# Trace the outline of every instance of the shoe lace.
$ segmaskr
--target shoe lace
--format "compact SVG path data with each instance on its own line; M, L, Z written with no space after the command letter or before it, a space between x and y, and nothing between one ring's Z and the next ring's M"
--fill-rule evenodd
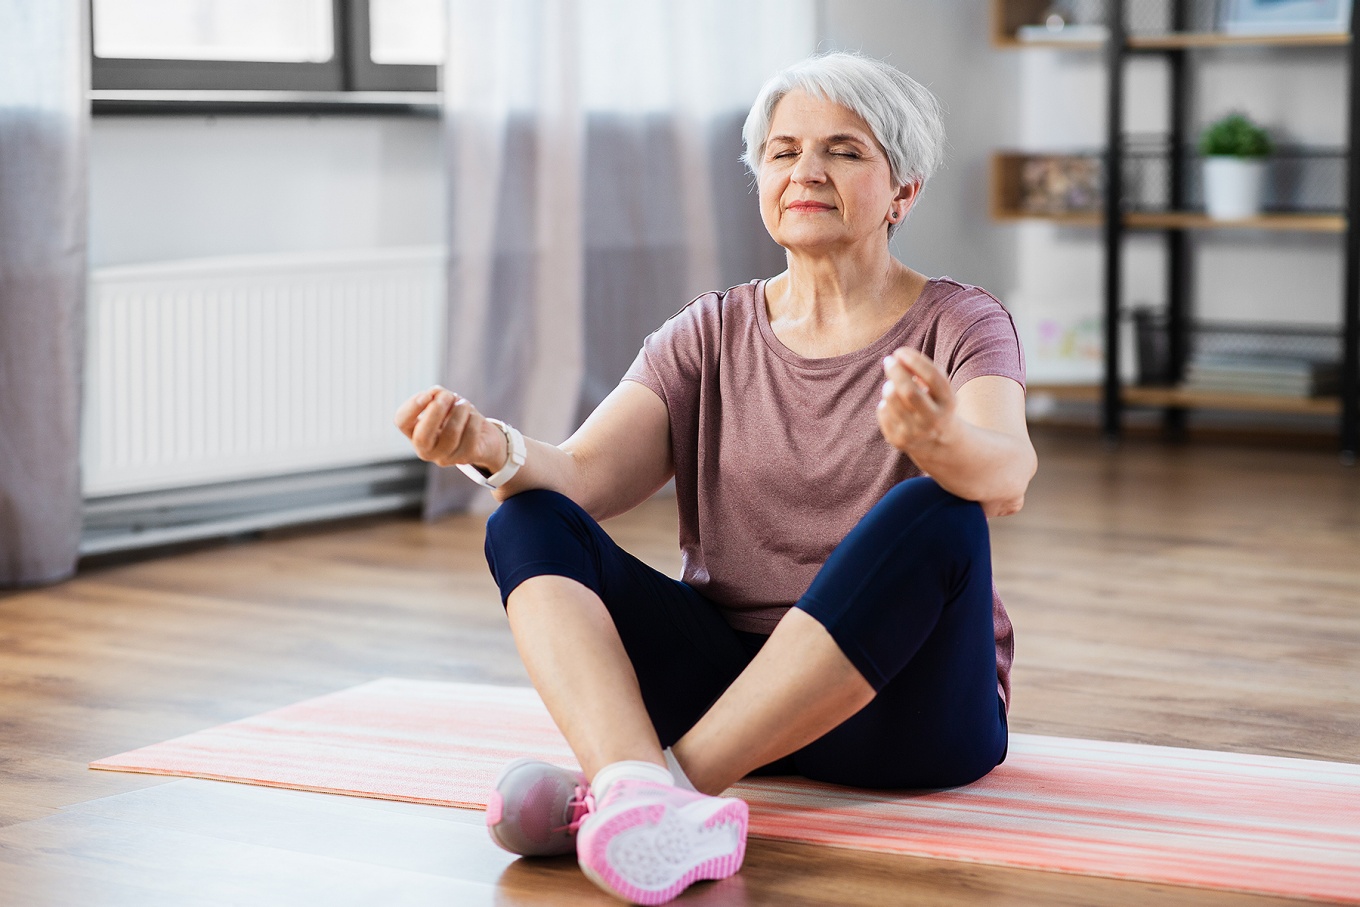
M554 831L577 831L584 820L595 809L595 799L588 786L578 785L568 803L568 814L570 818L567 823L554 829Z

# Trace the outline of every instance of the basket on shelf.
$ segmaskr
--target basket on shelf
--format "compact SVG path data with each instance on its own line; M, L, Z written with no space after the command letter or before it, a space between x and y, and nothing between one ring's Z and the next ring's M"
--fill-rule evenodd
M1156 37L1175 33L1180 31L1205 33L1218 31L1223 17L1224 0L1146 0L1126 3L1126 27L1129 34L1144 37ZM1177 6L1181 17L1181 28L1177 27Z
M1268 159L1262 207L1267 211L1282 213L1337 213L1345 209L1345 179L1347 156L1345 150L1281 145ZM1164 212L1172 209L1172 155L1166 136L1139 135L1130 137L1125 144L1123 174L1125 211ZM1204 188L1199 154L1193 146L1181 149L1185 188L1184 210L1198 210L1204 207Z
M1019 202L1021 210L1030 214L1049 214L1090 213L1098 212L1103 202L1104 182L1102 161L1097 154L1053 154L1030 156L1023 160L1020 172Z

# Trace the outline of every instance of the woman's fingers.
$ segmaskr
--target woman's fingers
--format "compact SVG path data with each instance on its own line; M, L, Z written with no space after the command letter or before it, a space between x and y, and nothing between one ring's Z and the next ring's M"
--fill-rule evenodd
M399 407L394 417L394 424L406 437L411 438L416 426L417 419L433 398L442 388L435 386L412 396Z
M893 355L884 360L884 364L887 381L884 386L884 398L893 400L904 408L907 412L929 414L936 408L928 385L904 365L899 357Z
M460 439L459 433L466 418L469 405L458 406L464 401L457 394L441 389L419 415L412 437L413 446L420 457L432 462L438 462L457 445Z
M954 394L948 379L930 358L917 350L902 348L886 358L883 363L887 379L877 414L881 430L885 438L896 447L905 450L915 443L939 439L954 407Z
M483 420L471 402L463 398L459 398L452 408L445 422L438 447L438 464L447 465L470 462L475 451L478 439L477 433Z
M421 458L428 460L433 452L452 401L444 395L448 392L436 392L432 399L422 408L416 417L411 434L411 439L414 449Z
M953 387L944 371L922 352L909 348L902 348L900 358L906 369L922 384L928 389L930 397L940 405L946 405L952 402L954 395Z
M413 396L400 406L394 418L395 425L411 440L414 450L421 459L444 466L470 462L479 452L480 436L486 421L470 401L442 387L436 386Z

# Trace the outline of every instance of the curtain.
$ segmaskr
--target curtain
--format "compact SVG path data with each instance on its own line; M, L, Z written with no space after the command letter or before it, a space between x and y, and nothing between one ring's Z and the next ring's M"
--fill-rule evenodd
M78 429L86 267L86 186L88 31L86 23L87 0L0 0L0 586L37 584L61 579L74 572L81 530Z
M449 220L449 255L445 385L472 399L483 413L508 420L537 439L559 444L619 381L648 333L695 295L781 271L784 257L764 231L741 156L740 127L759 87L774 71L813 52L815 0L500 0L495 3L451 0L449 56L444 68L445 146ZM431 467L425 513L431 518L490 499L457 470Z

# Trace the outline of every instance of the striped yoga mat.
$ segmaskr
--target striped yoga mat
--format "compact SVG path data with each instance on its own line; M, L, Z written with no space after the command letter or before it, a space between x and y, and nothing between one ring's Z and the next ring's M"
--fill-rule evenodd
M1016 734L1006 762L981 781L962 789L925 792L878 792L822 785L799 779L760 779L734 789L752 806L751 834L761 837L980 863L1311 898L1360 904L1360 765L1322 762ZM91 763L93 768L194 777L480 809L500 766L526 754L570 767L573 758L533 689L385 679Z

